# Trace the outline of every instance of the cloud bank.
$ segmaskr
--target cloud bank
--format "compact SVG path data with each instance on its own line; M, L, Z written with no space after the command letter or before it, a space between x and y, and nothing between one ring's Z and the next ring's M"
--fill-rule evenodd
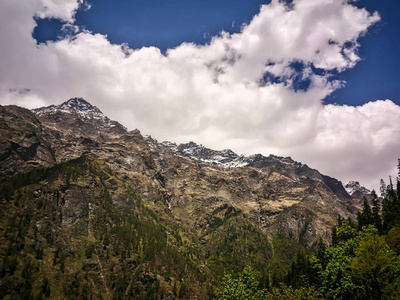
M335 90L343 86L343 82L332 80L332 74L354 67L360 59L357 54L358 38L380 19L379 15L354 6L350 0L295 0L289 5L277 0L260 7L260 12L235 35L222 32L206 45L185 43L163 54L155 47L132 49L125 45L110 44L106 36L79 29L74 24L74 16L79 6L85 5L82 0L32 0L22 5L16 0L2 0L0 7L0 104L15 104L31 108L60 103L72 97L81 96L100 108L105 114L131 129L137 128L159 140L186 142L192 140L215 149L230 148L239 153L247 155L257 153L289 156L344 181L356 179L367 186L376 187L380 178L386 178L388 174L396 174L395 165L400 154L400 107L389 100L372 102L356 107L323 104L323 99ZM58 18L66 22L63 36L58 41L37 45L32 35L36 23L34 18Z

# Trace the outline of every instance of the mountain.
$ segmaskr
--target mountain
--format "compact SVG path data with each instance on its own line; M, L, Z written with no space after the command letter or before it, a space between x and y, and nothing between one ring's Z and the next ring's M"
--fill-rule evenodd
M361 184L357 181L350 181L344 186L346 190L350 196L359 198L360 197L371 194L371 191L368 189L360 185Z
M331 229L339 215L345 218L357 216L358 209L340 182L288 157L254 155L247 157L238 155L230 150L215 151L192 142L179 145L169 142L160 143L150 137L143 137L138 130L129 131L119 123L109 119L97 108L81 98L73 98L61 104L30 111L16 106L0 106L0 197L1 233L0 254L1 262L0 297L10 296L26 298L43 295L55 298L89 298L186 299L196 296L200 299L211 298L214 288L224 273L241 271L245 265L251 265L260 273L265 285L284 274L298 250L315 248L319 238L329 243Z
M47 118L57 123L62 116L69 115L73 116L67 119L80 120L86 120L90 124L94 125L96 128L101 130L113 128L117 128L123 131L127 129L117 122L111 120L107 117L96 107L92 105L82 98L72 98L65 102L60 105L53 105L46 107L31 110L38 116Z

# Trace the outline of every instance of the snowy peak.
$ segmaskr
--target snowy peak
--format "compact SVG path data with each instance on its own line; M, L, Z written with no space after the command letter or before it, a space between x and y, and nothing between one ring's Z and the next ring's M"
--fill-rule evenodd
M371 191L364 187L360 185L360 183L356 181L349 181L345 186L345 188L349 195L354 196L352 195L359 194L364 195L372 193L371 192Z
M34 113L40 116L51 114L54 114L58 112L71 113L76 113L84 117L89 117L87 118L93 117L99 119L106 118L103 114L97 107L92 105L88 102L82 98L72 98L66 101L59 105L53 105L46 107L36 109L32 109Z
M199 160L208 161L219 163L225 163L230 162L239 158L239 156L231 150L227 149L220 151L216 151L197 144L193 142L190 142L186 144L180 144L177 148L178 151L183 153L191 157L195 158Z
M258 166L262 167L268 165L275 163L297 167L302 166L302 164L294 161L289 157L283 157L272 155L266 157L260 154L255 154L247 157L242 155L239 155L229 149L225 149L220 151L214 150L207 148L202 145L199 145L191 141L192 142L177 145L177 144L169 142L163 142L162 145L177 153L179 155L207 163L211 163L225 167L241 167L249 165Z
M163 142L162 145L177 153L179 155L207 163L217 164L226 167L238 167L247 165L246 157L240 156L232 151L233 150L226 149L219 151L213 150L197 144L193 142L178 145L174 143L168 142Z
M75 111L86 112L90 112L102 114L102 113L97 107L92 105L88 102L82 98L76 98L72 98L65 102L60 105L61 110L62 109L70 109Z
M34 109L32 110L37 116L42 117L49 117L57 115L61 113L62 114L70 115L86 121L93 122L100 128L98 129L117 127L121 129L126 131L126 128L117 122L111 120L101 112L98 108L82 98L76 97L68 100L59 105L51 105L51 106Z

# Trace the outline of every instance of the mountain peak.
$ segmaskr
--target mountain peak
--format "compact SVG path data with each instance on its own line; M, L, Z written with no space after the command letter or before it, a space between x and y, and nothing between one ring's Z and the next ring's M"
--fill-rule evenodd
M371 191L364 187L360 185L361 184L357 181L350 181L344 186L349 195L353 196L353 195L357 193L361 193L363 195L372 193L371 192Z
M34 113L40 116L48 114L53 114L57 112L72 113L77 113L82 116L86 116L90 115L96 118L103 118L104 116L102 112L95 106L94 106L84 99L80 97L76 97L68 100L59 105L51 105L51 106L34 109L33 110Z
M92 111L101 112L98 108L92 105L87 101L84 99L80 97L74 97L76 98L72 98L67 101L63 102L60 106L62 109L62 107L66 107L79 111Z
M72 116L79 119L91 122L95 122L100 129L105 128L117 127L124 131L128 130L123 126L117 122L111 120L106 116L95 106L91 104L83 98L79 97L74 97L64 102L59 105L51 105L51 106L34 109L32 110L37 116L42 117L58 116L60 113L68 116Z

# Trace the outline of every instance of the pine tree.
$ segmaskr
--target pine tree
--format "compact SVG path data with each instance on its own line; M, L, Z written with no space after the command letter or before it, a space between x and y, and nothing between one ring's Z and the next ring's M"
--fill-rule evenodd
M364 225L365 226L366 226L374 224L373 214L372 213L371 208L366 197L363 197L363 208L362 212L358 214L358 227L360 231Z
M387 187L386 184L382 178L380 181L380 196L383 198L387 197L386 196Z
M372 213L373 225L377 228L380 233L382 232L382 220L380 214L380 206L378 197L374 189L371 194L372 196Z
M397 180L396 191L397 189L397 197L400 201L400 177L398 177Z
M393 215L391 210L392 208L392 204L390 200L386 197L385 197L382 202L382 213L383 229L386 233L387 232L391 229L391 224L393 224Z
M353 219L349 216L347 219L345 219L346 224L350 226L352 228L356 228L356 225Z
M389 174L389 181L390 183L388 188L390 189L388 190L393 190L394 189L393 186L392 178Z
M390 179L390 183L387 187L385 198L383 199L382 206L382 211L383 227L385 232L389 231L395 225L400 222L400 198L394 189L391 177Z
M400 157L398 160L398 168L397 166L398 170L398 178L400 178Z
M336 246L338 242L337 232L337 228L335 226L334 228L333 226L331 235L332 237L332 244L330 245L335 246Z
M397 182L396 186L397 194L397 199L400 203L400 159L398 159L398 171Z
M366 222L362 213L362 212L359 211L357 214L357 218L358 230L361 230L364 225L365 227Z

